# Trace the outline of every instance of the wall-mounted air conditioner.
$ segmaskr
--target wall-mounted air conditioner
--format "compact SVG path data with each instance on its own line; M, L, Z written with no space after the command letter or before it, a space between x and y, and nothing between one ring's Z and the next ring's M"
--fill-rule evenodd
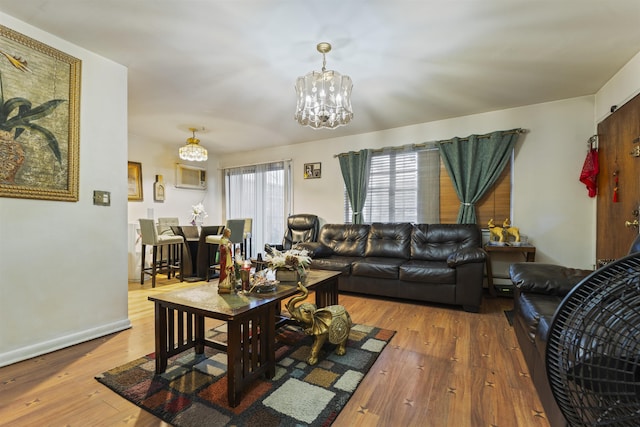
M176 182L175 186L178 188L205 190L207 188L206 177L206 169L188 165L180 164L176 164Z

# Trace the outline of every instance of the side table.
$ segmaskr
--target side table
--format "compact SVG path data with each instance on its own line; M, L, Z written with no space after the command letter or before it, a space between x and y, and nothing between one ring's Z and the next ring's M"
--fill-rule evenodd
M493 275L491 257L491 253L520 253L524 256L525 262L534 262L536 250L535 246L528 244L524 244L516 246L510 245L504 245L504 246L492 244L487 244L483 247L487 253L486 263L487 281L488 288L491 296L497 296L497 292L493 280Z

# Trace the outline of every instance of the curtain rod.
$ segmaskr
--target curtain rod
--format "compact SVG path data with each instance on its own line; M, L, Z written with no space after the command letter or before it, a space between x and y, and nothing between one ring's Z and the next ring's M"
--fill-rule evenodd
M239 168L269 164L281 162L290 162L293 160L289 158L290 159L275 160L249 164L239 165L220 167L219 166L218 170L222 170Z
M434 141L412 144L406 144L401 146L387 147L382 148L378 149L372 149L371 152L376 153L382 152L386 150L403 150L409 148L427 148L431 145L435 146L438 143L445 143L452 142L453 138L445 140ZM521 134L529 132L525 129L511 129L513 130L504 131L503 134L515 134L513 133ZM485 134L475 136L481 138L490 136L493 132ZM341 153L333 156L334 158L347 155L350 153ZM465 137L463 138L457 138L461 141L468 141L470 137ZM357 152L354 154L359 155Z

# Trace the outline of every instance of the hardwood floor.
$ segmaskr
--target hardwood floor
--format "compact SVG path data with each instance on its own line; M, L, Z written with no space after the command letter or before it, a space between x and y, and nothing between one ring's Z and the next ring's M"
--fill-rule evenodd
M337 427L350 426L509 427L518 426L549 427L529 375L512 329L502 310L513 308L511 299L485 297L480 313L467 313L456 307L369 298L341 293L339 302L347 308L355 322L396 330L396 334L356 391L333 425ZM131 329L15 364L0 369L0 426L161 426L166 424L117 395L94 379L95 375L149 353L154 349L153 304L146 299L149 295L199 284L159 278L155 289L149 284L129 283L129 316L133 325Z

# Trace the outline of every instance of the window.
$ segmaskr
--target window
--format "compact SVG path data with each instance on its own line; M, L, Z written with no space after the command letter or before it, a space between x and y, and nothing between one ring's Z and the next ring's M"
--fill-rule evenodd
M440 170L437 166L439 161L438 149L404 151L392 150L372 154L366 202L363 211L365 222L419 222L430 223L439 222L439 214L437 202L439 191L438 183ZM351 222L352 212L345 190L345 222Z
M452 183L440 158L438 148L423 148L425 149L398 150L390 149L372 153L367 197L363 211L365 223L382 222L446 223L456 223L460 203ZM486 228L487 221L492 218L501 223L504 219L510 217L510 200L511 186L510 177L511 165L507 164L501 176L494 186L476 206L479 227ZM344 194L345 206L345 223L352 222L352 210L345 190Z
M278 162L225 169L225 187L226 215L228 219L243 218L253 218L252 249L251 258L261 251L265 243L278 243L282 241L286 219L289 215L291 203L291 165L289 161Z

